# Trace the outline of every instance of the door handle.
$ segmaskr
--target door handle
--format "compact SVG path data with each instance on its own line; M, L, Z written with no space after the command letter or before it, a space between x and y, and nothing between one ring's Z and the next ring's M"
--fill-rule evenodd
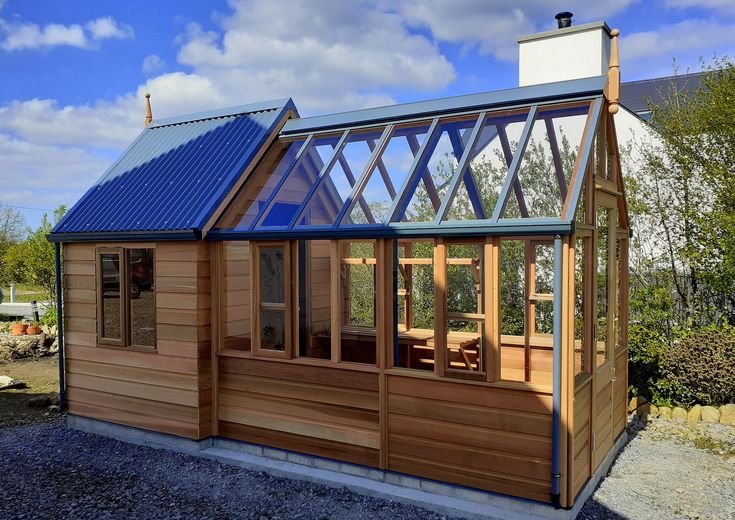
M611 377L611 381L614 382L617 380L615 368L613 367L611 367L612 376Z

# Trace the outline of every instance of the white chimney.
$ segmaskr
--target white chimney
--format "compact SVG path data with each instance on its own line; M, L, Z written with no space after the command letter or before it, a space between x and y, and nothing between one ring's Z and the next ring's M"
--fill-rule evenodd
M559 29L519 37L519 85L524 86L606 75L608 71L610 57L611 31L606 22L595 22L575 26L571 25L571 13L558 13Z

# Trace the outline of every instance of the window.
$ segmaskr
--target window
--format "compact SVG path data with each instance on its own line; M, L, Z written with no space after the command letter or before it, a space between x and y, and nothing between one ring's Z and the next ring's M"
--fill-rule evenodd
M449 371L459 371L479 374L484 373L484 332L485 320L484 297L484 243L451 243L446 245L446 343L445 368Z
M101 303L98 307L98 343L113 346L154 348L156 340L155 278L154 265L155 250L151 248L105 248L98 251L98 298Z
M501 263L500 280L501 372L501 380L522 381L550 385L552 378L553 348L553 311L554 257L553 244L548 241L526 239L522 240L502 240L500 248Z
M590 238L576 238L574 254L575 258L574 289L574 374L589 373L589 337L587 331L588 326L587 322L588 318L587 308L589 300L589 292L587 288L589 277L587 269L587 259L589 254Z
M331 359L331 289L330 242L326 240L303 240L298 242L298 267L296 271L298 291L298 356L308 358Z
M253 288L255 309L252 334L254 345L253 352L274 357L290 357L291 348L291 328L290 324L291 308L291 292L289 275L291 267L291 259L290 248L288 242L256 244L253 248L252 266L255 271L253 282Z
M609 358L608 327L608 320L610 312L609 298L610 290L610 251L611 209L603 206L598 206L597 211L597 308L595 332L596 358L596 367L604 364Z
M339 313L340 332L339 353L340 361L372 364L376 364L376 352L377 338L375 306L376 302L376 241L339 241L334 243L340 259L339 286L336 290L340 304Z
M399 367L430 371L434 371L434 312L435 308L434 271L434 240L400 240L396 242L398 270L394 298L397 303L398 319L396 324L398 341L395 365Z

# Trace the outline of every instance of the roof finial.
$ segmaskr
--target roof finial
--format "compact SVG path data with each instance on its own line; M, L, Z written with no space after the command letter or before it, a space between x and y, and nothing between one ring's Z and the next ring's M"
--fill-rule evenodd
M620 74L620 68L618 46L619 29L613 29L610 34L612 38L608 76L608 89L609 113L615 115L619 109L620 83L621 79Z
M149 126L153 119L152 117L152 113L150 101L150 93L146 93L145 95L146 101L146 115L144 125L146 128Z

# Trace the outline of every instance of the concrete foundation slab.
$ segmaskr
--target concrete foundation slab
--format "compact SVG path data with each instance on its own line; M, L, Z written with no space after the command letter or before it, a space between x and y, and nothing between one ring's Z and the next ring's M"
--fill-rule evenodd
M67 427L109 437L126 442L198 456L256 471L262 471L275 476L290 478L338 488L346 487L353 492L421 507L446 515L477 519L527 520L534 519L570 520L576 517L584 504L608 471L617 454L627 442L629 436L625 431L617 440L613 448L578 496L575 506L569 510L556 510L550 505L397 473L227 439L213 438L197 441L74 415L67 415Z

